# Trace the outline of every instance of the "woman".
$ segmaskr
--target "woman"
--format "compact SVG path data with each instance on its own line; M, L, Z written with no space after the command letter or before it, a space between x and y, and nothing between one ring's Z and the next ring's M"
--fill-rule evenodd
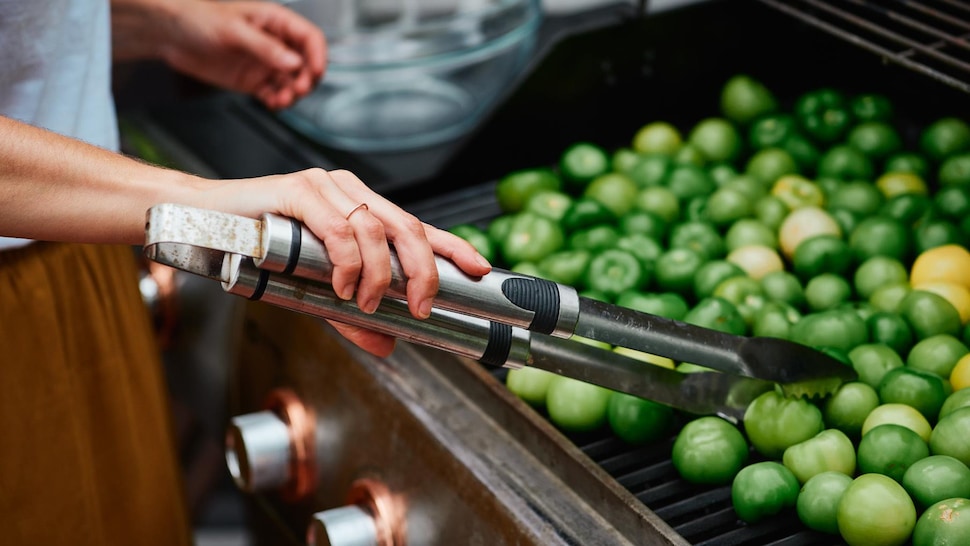
M284 7L268 2L189 0L0 0L0 239L0 422L0 541L9 544L190 544L191 534L174 454L162 372L148 317L136 285L137 273L130 245L143 241L145 211L155 203L174 202L254 217L270 211L300 219L323 240L335 264L333 287L342 298L354 298L363 310L374 311L390 280L389 242L393 244L408 276L408 302L414 316L427 318L438 283L433 254L446 256L471 275L487 274L490 265L466 242L423 223L370 190L350 172L314 170L243 180L211 180L152 166L119 155L117 129L110 88L110 59L160 59L180 71L214 85L255 96L270 108L283 108L310 91L325 69L325 39L315 26ZM393 349L393 338L335 323L342 335L374 354L385 355Z

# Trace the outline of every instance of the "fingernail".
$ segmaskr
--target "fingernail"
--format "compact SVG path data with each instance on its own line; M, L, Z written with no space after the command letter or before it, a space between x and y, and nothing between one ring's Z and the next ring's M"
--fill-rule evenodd
M477 263L484 268L489 268L492 266L489 262L484 256L478 255L476 259Z
M351 285L345 285L336 291L337 296L341 299L346 301L351 299L353 297L354 287Z
M373 314L377 309L379 305L380 301L379 299L372 299L367 300L359 307L362 311L368 314Z
M433 299L426 299L420 303L418 311L420 318L428 318L431 313L433 303Z
M280 57L282 64L288 67L294 68L302 64L302 57L296 53L290 50L285 50Z

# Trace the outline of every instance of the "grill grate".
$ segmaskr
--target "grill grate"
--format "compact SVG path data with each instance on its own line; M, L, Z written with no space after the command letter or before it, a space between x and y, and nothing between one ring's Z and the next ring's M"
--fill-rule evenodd
M760 0L765 4L878 55L884 59L933 78L970 94L970 3L962 0Z
M646 446L631 446L609 433L591 439L579 437L572 438L582 451L688 541L699 546L816 546L842 544L836 537L814 532L804 527L792 512L751 525L742 524L737 518L731 504L730 486L710 487L692 485L679 478L669 457L674 437ZM752 451L752 461L757 460L757 455Z
M792 510L753 525L746 525L738 519L731 504L730 485L716 487L693 485L680 478L670 458L675 436L643 446L629 445L606 429L595 432L566 435L582 452L690 543L696 546L846 546L838 537L813 531L804 526ZM508 369L503 368L488 368L495 379L504 384ZM749 462L765 459L752 450Z

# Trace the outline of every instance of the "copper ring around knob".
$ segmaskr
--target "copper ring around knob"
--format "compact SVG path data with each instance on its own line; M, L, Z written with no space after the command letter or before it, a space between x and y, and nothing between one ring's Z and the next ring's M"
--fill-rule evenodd
M273 411L286 423L289 434L291 451L290 462L290 481L279 491L284 501L295 502L308 496L314 490L316 477L314 467L315 456L314 449L315 426L313 417L293 391L286 389L276 389L270 392L264 405L265 409Z
M406 523L400 500L394 496L384 483L375 479L367 478L360 478L353 483L347 497L347 503L360 506L372 514L377 534L377 546L405 546Z

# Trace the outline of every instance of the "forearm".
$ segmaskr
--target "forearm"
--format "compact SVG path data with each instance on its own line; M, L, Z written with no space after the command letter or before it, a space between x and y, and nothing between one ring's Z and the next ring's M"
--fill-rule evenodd
M145 212L152 205L163 202L191 203L192 197L205 181L177 171L155 167L124 156L0 116L0 235L43 240L137 244L143 241Z

